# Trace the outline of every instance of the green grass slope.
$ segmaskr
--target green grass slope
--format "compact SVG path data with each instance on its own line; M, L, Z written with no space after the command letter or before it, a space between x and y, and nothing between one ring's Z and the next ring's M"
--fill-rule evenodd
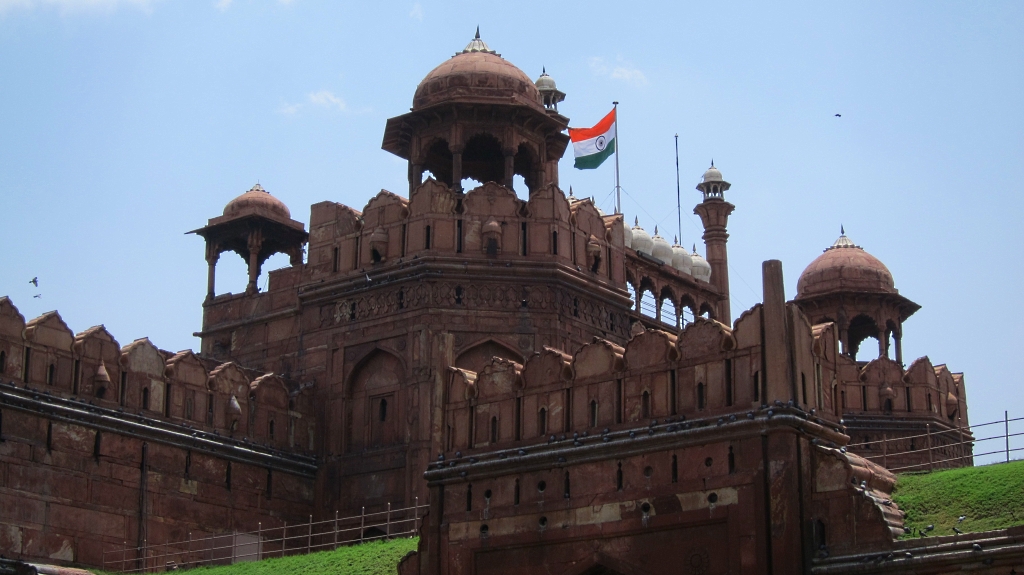
M403 538L386 541L379 541L338 548L337 550L267 559L259 561L239 563L232 565L201 567L176 572L191 575L325 575L396 575L398 562L409 552L417 548L418 538ZM103 572L95 571L98 575Z
M1024 460L1006 463L939 471L926 474L900 474L892 498L906 514L906 526L917 531L931 524L936 527L928 535L952 535L954 526L965 532L989 531L1024 524ZM966 519L960 524L957 518L966 514Z

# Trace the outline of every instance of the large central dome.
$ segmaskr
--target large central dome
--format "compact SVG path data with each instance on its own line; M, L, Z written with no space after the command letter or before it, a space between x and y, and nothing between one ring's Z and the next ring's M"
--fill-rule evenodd
M435 68L418 84L413 101L413 111L437 104L455 101L525 104L543 111L541 94L534 83L525 73L492 50L481 40L477 30L477 35L464 50Z
M798 279L797 298L803 298L818 295L843 291L877 293L897 293L891 273L882 262L853 243L846 235L842 234L836 242L806 268Z

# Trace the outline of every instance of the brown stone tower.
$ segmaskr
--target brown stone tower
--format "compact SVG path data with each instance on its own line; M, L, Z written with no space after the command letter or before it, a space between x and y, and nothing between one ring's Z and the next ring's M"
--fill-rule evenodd
M726 296L717 303L716 319L728 325L732 321L730 308L727 248L728 235L727 230L728 217L734 210L736 206L724 200L724 192L730 188L731 184L723 179L721 173L713 164L704 174L701 182L695 188L703 193L704 201L695 207L694 213L700 216L705 230L703 237L706 249L707 260L711 267L710 283Z
M382 147L409 162L410 194L421 182L426 171L455 191L462 191L462 179L472 178L482 183L492 181L512 189L514 175L522 175L531 193L548 184L558 185L557 164L570 140L564 132L569 120L557 112L557 102L565 97L554 89L554 83L546 73L538 83L545 93L518 68L502 58L481 39L478 32L465 49L431 71L417 87L410 112L387 121Z
M862 342L870 336L878 340L879 350L878 357L889 357L889 335L893 337L895 344L895 362L902 365L902 323L921 307L898 293L891 273L883 263L850 240L841 228L841 236L805 269L798 280L798 291L795 301L814 323L836 322L843 353L855 358Z

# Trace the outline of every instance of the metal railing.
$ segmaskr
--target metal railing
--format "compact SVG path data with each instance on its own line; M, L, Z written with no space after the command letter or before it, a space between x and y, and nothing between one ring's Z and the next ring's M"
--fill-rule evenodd
M384 511L366 513L365 506L359 515L340 517L336 511L333 519L314 521L311 514L308 522L290 525L286 522L276 527L264 528L261 521L256 531L208 535L194 539L191 532L186 540L156 544L144 541L142 546L129 548L126 541L121 549L105 550L102 555L102 570L126 573L141 573L158 572L209 565L225 564L304 554L370 541L417 535L426 505L420 505L417 496L412 507L392 509L390 502Z
M887 436L883 435L883 439L857 443L848 443L847 448L854 449L861 457L881 464L892 472L942 469L957 466L971 465L975 458L996 455L1004 455L1006 463L1011 460L1011 453L1024 451L1024 447L1011 448L1010 438L1024 436L1024 432L1010 433L1010 423L1024 421L1024 417L1016 418L1008 418L1008 412L1004 412L1004 419L980 424L972 425L968 428L957 428L934 431L931 424L926 424L925 434ZM925 447L899 451L890 451L889 446L896 442L904 442L908 440L924 440ZM1003 433L980 438L971 437L970 434L979 429L995 425L1003 425ZM927 460L916 463L894 467L889 467L888 463L889 457L904 461L910 454L916 454ZM974 445L994 440L1003 440L1001 448L979 453L974 452ZM864 452L873 449L882 449L880 454L868 455ZM957 454L950 456L943 454L950 448L956 448ZM945 458L936 460L936 451Z

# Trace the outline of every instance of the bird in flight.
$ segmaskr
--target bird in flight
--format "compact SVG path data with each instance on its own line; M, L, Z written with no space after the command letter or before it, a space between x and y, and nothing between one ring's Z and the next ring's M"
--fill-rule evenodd
M839 113L835 114L835 117L841 118L842 117L841 114L837 114Z
M37 287L38 287L39 283L38 281L38 277L35 277L28 282L32 284Z
M41 299L41 294L37 294L32 297L35 299Z

